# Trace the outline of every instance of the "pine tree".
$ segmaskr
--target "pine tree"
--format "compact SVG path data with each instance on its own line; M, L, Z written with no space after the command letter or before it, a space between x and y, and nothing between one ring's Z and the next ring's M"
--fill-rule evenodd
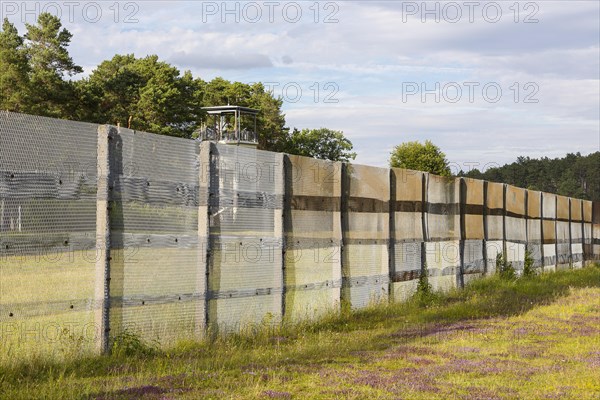
M25 51L23 46L24 41L13 24L5 18L3 22L2 29L0 33L0 109L18 112L28 112L28 97L29 77L28 79L29 68Z

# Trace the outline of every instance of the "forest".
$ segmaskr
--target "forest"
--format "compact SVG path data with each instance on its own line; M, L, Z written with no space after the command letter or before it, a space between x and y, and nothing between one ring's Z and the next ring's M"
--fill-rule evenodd
M503 166L489 169L483 172L475 169L466 173L462 171L458 175L467 177L505 183L525 188L559 194L572 197L600 201L600 150L588 155L584 156L579 153L574 154L570 153L564 157L552 159L545 157L538 159L527 157L518 157L517 161Z

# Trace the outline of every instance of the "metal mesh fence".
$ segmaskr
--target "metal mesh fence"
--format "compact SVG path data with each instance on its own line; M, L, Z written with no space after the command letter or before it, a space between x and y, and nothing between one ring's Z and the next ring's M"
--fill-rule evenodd
M78 352L107 351L111 338L128 331L166 346L180 339L201 338L209 328L227 332L288 320L296 321L339 310L342 300L356 309L378 301L402 301L413 295L424 266L434 289L444 291L495 270L496 256L503 252L518 270L523 267L525 245L531 252L536 265L547 271L581 265L586 260L600 257L600 204L483 181L445 178L421 172L343 164L240 147L203 143L112 127L0 112L0 347L5 357L28 357L39 353L60 355L75 345Z
M208 324L225 331L236 330L252 324L278 322L282 316L283 274L282 270L283 198L283 154L274 153L235 146L217 145L212 149L209 199L210 253L208 275Z
M69 346L69 337L77 341L79 350L83 352L91 350L98 332L94 317L94 290L96 227L96 159L97 125L0 112L0 325L2 354L10 357L33 356L38 352L58 352Z
M204 313L204 274L201 268L198 243L198 185L199 181L198 146L192 141L123 129L115 130L110 145L110 165L112 178L109 185L111 261L110 266L110 331L112 335L117 335L126 330L139 334L142 338L156 340L164 344L186 337L194 336L203 325Z

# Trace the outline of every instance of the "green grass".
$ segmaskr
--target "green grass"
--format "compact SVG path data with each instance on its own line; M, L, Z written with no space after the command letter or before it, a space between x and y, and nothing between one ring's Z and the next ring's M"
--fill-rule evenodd
M6 362L0 366L0 397L14 399L44 398L103 399L293 398L408 399L539 399L550 398L573 399L600 399L600 384L597 376L600 364L600 265L577 270L557 272L513 280L500 279L496 276L474 281L463 290L442 294L435 293L403 304L381 305L355 312L344 311L341 315L327 315L318 322L273 327L269 325L249 327L241 334L215 338L204 342L180 342L172 349L161 351L131 335L122 336L112 356L77 358L65 363L39 358L26 362Z

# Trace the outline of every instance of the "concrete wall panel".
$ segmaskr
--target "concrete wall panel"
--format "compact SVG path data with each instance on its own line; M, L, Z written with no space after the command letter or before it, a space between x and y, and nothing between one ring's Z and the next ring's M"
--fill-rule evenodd
M423 234L423 192L424 172L393 168L392 173L393 185L395 189L393 222L394 236L391 278L391 286L390 291L393 301L403 301L411 297L416 290L418 279L421 273L423 258L422 252L424 240Z
M292 321L315 318L324 313L339 310L341 291L341 245L342 241L341 218L341 164L299 156L288 155L286 161L286 205L284 213L285 247L285 318Z
M390 174L388 169L356 165L346 164L342 178L342 227L343 237L342 260L342 299L350 304L354 308L362 308L373 302L387 301L389 289L389 261L388 256L389 228Z

